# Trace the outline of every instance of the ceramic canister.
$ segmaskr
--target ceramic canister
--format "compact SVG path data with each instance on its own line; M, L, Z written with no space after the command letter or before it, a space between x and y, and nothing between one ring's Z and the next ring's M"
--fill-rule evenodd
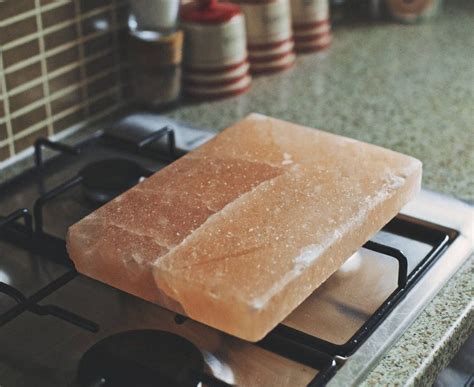
M184 91L190 96L200 98L219 98L243 93L249 89L251 82L247 54L244 17L237 5L230 3L218 3L214 1L202 1L185 4L182 8L180 14L180 24L185 32L184 69Z
M328 0L291 0L291 5L292 23L295 42L295 47L297 52L309 52L322 50L329 47L332 40L331 29L329 14L329 5Z
M441 0L385 0L386 7L390 15L397 20L404 23L414 23L428 19L437 14L440 7Z
M289 0L238 0L246 19L246 29L250 64L252 73L259 73L279 71L291 67L295 62L293 35L291 25L291 15L290 11Z

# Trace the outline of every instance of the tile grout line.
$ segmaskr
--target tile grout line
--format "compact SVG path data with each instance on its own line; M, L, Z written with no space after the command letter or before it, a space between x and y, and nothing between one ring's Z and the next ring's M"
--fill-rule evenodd
M35 16L38 31L27 36L8 42L0 51L0 83L3 87L3 101L5 113L0 119L1 124L6 123L8 137L0 142L0 146L9 145L10 158L16 154L15 141L35 132L47 122L48 135L54 135L53 123L70 114L83 108L86 112L85 122L121 105L126 98L122 97L121 90L123 86L120 61L118 32L120 28L118 21L118 7L126 6L126 1L120 0L112 0L112 4L81 14L79 0L73 0L75 14L72 20L57 24L44 28L42 21L42 12L52 10L69 3L65 1L42 5L39 0L34 0L35 8L0 23L0 27L13 24L19 21ZM3 55L4 49L12 49L38 37L40 54L11 66L4 68ZM6 86L6 74L19 70L36 62L40 62L42 76L9 91ZM38 101L28 105L11 114L10 98L40 84L42 83L44 97ZM47 71L47 58L75 46L78 43L79 62L67 65L57 69L49 75ZM45 119L17 133L13 129L12 120L40 106L45 106L47 115ZM73 42L67 42L46 52L45 35L52 33L74 25L79 38ZM82 23L85 19L107 11L111 12L111 28L107 30L98 30L86 36L83 35ZM81 81L51 94L49 82L52 76L56 77L78 67L81 74ZM78 104L53 115L52 108L52 101L80 88L84 99ZM112 33L112 48L86 57L84 47L84 43L97 37ZM115 64L112 69L105 70L87 79L86 64L96 59L113 53ZM101 93L97 93L89 99L87 85L95 80L113 74L115 85ZM115 107L91 114L90 107L93 102L105 96L113 97Z
M53 117L54 121L60 120L61 119L72 113L76 112L82 108L91 101L94 102L94 101L102 98L110 93L111 90L120 87L117 85L110 89L105 91L101 93L99 93L89 101L85 101L81 103L64 110L57 114ZM116 105L122 105L122 102L120 102L120 103ZM97 113L95 114L99 114L101 113Z
M4 95L3 101L4 107L4 116L6 120L7 140L6 138L9 148L10 157L12 157L15 153L14 145L13 140L13 131L10 116L10 111L9 100L6 92L7 92L6 78L3 69L3 52L0 48L0 79L1 85Z
M33 9L28 11L21 13L17 15L11 16L5 21L0 21L0 27L5 27L18 22L22 21L27 18L36 15L36 9ZM69 3L69 1L68 0L64 1L55 0L53 3L44 5L40 5L41 11L47 11L52 10Z
M76 13L76 16L70 20L60 23L56 24L44 29L43 32L46 35L51 33L56 32L66 27L71 26L78 22L106 11L112 10L112 6L105 6L102 8L95 9L84 14L81 14L78 4L76 0L74 0ZM10 49L28 42L39 37L39 32L35 32L31 34L14 40L7 43L3 45L3 49L6 50Z
M54 48L46 51L44 54L47 58L60 53L68 49L73 47L79 43L84 43L97 37L99 37L108 34L106 33L114 32L114 30L109 30L107 31L98 31L89 35L64 44ZM5 72L9 74L10 73L20 70L27 66L37 62L41 59L41 55L39 54L24 61L19 62L5 69Z
M41 76L14 88L14 89L8 91L8 95L11 97L21 93L41 83L44 77ZM67 72L74 69L79 67L81 63L73 62L66 65L48 73L48 76L50 80L62 75ZM104 56L109 55L113 50L109 49L89 56L85 59L85 63L88 63Z
M31 57L23 61L18 62L10 66L5 68L4 72L7 74L20 70L24 68L41 60L41 56L42 55L38 54L36 55Z
M46 113L46 122L47 126L48 136L54 135L52 117L52 110L51 105L49 83L49 78L46 61L45 52L45 47L43 30L42 17L39 0L35 0L36 15L37 27L40 34L38 41L39 43L39 49L41 56L41 70L43 77L42 81Z
M1 140L0 143L0 148L5 146L6 145L10 144L9 143L9 139L7 138L8 139Z
M52 94L50 98L52 102L60 98L65 96L70 93L80 89L82 85L81 81L77 83L72 85L66 88L59 90L55 93ZM13 119L14 119L20 116L28 113L35 109L44 105L42 104L43 100L39 100L29 105L28 106L17 111L12 115ZM114 73L115 69L114 67L112 70L106 70L89 79L85 81L86 84L90 83ZM95 100L95 97L91 97L90 100ZM90 99L82 101L86 102ZM116 85L111 87L113 88L118 85Z
M8 27L8 26L19 22L32 16L36 15L36 10L32 8L32 10L24 12L14 16L10 16L7 21L0 21L0 27ZM70 2L74 0L70 0L62 1L56 0L50 4L40 5L41 12L46 12L60 7L67 4L72 3ZM101 8L97 8L93 9L88 12L84 13L84 17L88 17L93 16L98 13L106 9L110 8L110 5L106 5Z
M4 46L4 50L9 50L14 48L20 45L30 42L30 41L40 37L42 33L47 34L56 32L60 30L69 26L73 25L75 21L73 20L68 20L54 25L50 27L45 28L42 32L38 31L33 33L16 39L12 41L7 42ZM38 11L36 7L35 16Z
M81 122L75 125L73 125L68 129L66 129L55 135L53 137L54 140L59 140L63 138L88 125L93 124L97 121L101 119L109 114L113 113L123 106L125 105L122 103L111 107L101 112L93 114L89 120ZM33 148L31 146L23 150L13 157L0 162L0 169L11 165L19 160L23 159L27 157L33 153Z
M44 121L37 122L29 127L14 135L13 138L14 141L19 140L31 134L37 133L39 129L43 128L45 126L46 120L42 120Z
M32 9L32 10L27 11L17 15L11 16L6 20L0 21L0 28L5 27L6 27L15 23L20 22L36 14L36 9Z
M81 81L85 80L87 77L85 66L85 58L84 45L82 40L83 38L83 34L82 25L81 21L79 17L81 11L80 9L79 0L74 0L74 7L76 14L76 29L79 39L78 45L80 69ZM88 95L87 88L84 84L81 89L82 98L83 102L88 100ZM89 104L86 104L85 111L86 119L88 119L90 114Z
M88 101L84 101L80 103L66 109L54 115L53 119L55 122L65 117L70 114L75 112L78 111L83 108Z
M51 102L64 96L71 92L86 86L90 83L101 78L113 73L116 71L117 66L111 69L107 69L88 78L82 80L74 84L60 90L50 95L49 98ZM46 96L40 99L21 108L10 114L10 118L14 119L24 114L26 114L39 107L44 105L46 101Z
M5 71L8 74L22 69L26 67L39 61L41 58L40 53L27 59L16 63L6 68ZM71 41L59 46L49 50L45 54L46 58L59 54L75 46L77 41Z
M119 87L118 84L110 89L98 94L89 100L88 101L84 101L69 108L64 110L57 114L52 117L53 122L63 118L69 114L79 110L87 105L88 103L93 102L105 96L112 94L111 92L115 92ZM15 141L16 140L23 138L35 132L44 125L44 121L42 121L24 129L20 132L12 136Z
M12 97L30 89L42 83L46 77L42 76L34 79L28 82L22 84L16 87L8 92L9 97ZM56 76L60 76L68 71L78 67L78 64L74 63L73 64L67 65L51 73L51 77L53 80Z
M118 33L119 29L117 11L117 1L113 0L112 5L112 19L113 41L114 58L116 70L115 76L116 78L116 83L120 86L117 90L115 98L116 98L116 103L120 103L122 98L121 97L122 82L120 68L121 70L120 63L119 48L118 37Z
M93 114L89 120L85 120L68 128L65 129L59 133L54 135L53 138L56 138L56 136L61 136L64 131L68 131L69 130L76 125L82 125L82 127L89 125L95 121L110 113L124 105L124 103L120 103L116 105L108 108L100 112ZM103 93L97 97L100 98L107 94L107 92Z

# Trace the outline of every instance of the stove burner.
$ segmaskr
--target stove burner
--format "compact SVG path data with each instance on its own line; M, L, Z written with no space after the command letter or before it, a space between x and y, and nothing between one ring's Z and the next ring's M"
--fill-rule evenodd
M204 360L200 351L190 342L184 338L173 333L157 330L133 330L119 333L108 337L93 345L83 356L80 361L78 373L79 383L83 386L145 387L152 386L180 387L195 386L200 384L199 376L202 372L204 367Z
M152 173L133 161L123 159L106 159L89 164L82 169L79 174L82 178L82 184L86 197L96 203L103 204L107 202L137 184L142 176L148 176Z

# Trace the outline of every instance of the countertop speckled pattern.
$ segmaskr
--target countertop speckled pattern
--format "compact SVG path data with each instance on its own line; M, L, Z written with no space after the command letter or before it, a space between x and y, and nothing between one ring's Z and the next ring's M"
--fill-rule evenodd
M439 373L449 362L472 332L474 327L473 277L474 263L474 256L470 258L436 296L399 340L386 354L361 385L361 387L392 386L431 386Z
M171 113L172 117L207 127L220 129L254 111L387 147L419 158L424 164L423 187L470 201L474 198L474 1L447 0L439 17L428 24L410 26L394 24L354 25L335 29L333 46L328 53L299 57L296 68L283 74L255 79L252 90L246 95L217 102L186 106ZM473 256L446 285L366 379L363 386L431 385L442 368L446 366L473 329L474 312L473 303Z
M183 106L169 113L171 117L218 130L254 111L373 143L415 156L424 162L424 187L469 201L474 201L474 124L474 1L447 0L440 16L428 24L409 26L394 24L355 25L336 28L333 47L328 53L299 57L295 68L283 74L255 79L252 90L246 95L221 101ZM363 386L398 385L429 385L473 329L473 256L457 274L453 277L366 379ZM0 172L0 181L18 169L18 165Z
M474 185L473 181L474 159L470 154L474 148L474 1L447 0L439 17L428 24L410 26L395 24L356 25L338 28L335 33L333 46L327 54L300 56L295 68L285 73L255 79L252 90L246 95L216 102L185 106L171 113L172 117L207 127L220 129L254 111L387 147L415 156L424 162L424 187L465 199L474 200Z

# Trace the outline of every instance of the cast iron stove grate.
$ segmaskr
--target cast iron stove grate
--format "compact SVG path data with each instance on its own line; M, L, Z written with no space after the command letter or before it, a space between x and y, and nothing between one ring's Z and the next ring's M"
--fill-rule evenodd
M334 359L344 359L351 355L369 336L452 242L456 239L458 232L454 230L401 214L384 226L384 231L428 244L432 248L411 272L407 273L407 259L401 251L389 246L371 241L367 242L363 247L396 259L398 263L398 286L376 311L346 343L339 345L329 342L281 324L266 336L258 345L287 358L320 370L310 385L324 385L334 374L339 365ZM68 267L69 271L29 297L25 297L18 289L4 283L0 283L0 291L15 299L17 305L0 315L0 326L4 325L22 313L31 312L41 315L51 315L64 320L81 328L94 332L100 329L96 323L57 306L39 304L44 298L70 281L77 275L72 262L67 255L65 241L44 231L42 211L44 205L73 187L84 182L84 169L75 176L39 197L34 206L34 229L31 215L27 209L21 209L0 220L0 236L20 247L38 252L43 256ZM40 149L45 146L67 154L78 154L84 147L93 146L97 139L90 139L74 147L41 139L36 143L36 168L28 172L34 176L41 172L44 164ZM131 147L137 152L142 152L147 144L167 135L169 148L168 161L173 160L176 152L173 132L166 127L134 144ZM127 147L124 143L113 141L114 147ZM143 168L139 174L147 176L152 172ZM100 134L99 141L108 141L107 136ZM184 319L177 314L176 323L183 323ZM24 225L19 224L16 220L24 218ZM131 184L127 183L121 188L126 189Z

